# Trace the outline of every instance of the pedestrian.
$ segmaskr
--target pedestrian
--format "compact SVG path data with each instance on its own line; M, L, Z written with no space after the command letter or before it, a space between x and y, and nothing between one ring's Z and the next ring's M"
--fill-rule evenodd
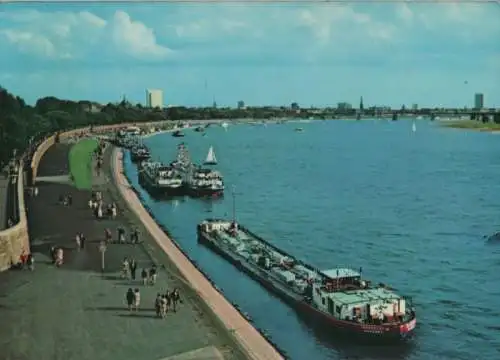
M177 304L178 302L182 303L182 299L181 301L179 290L176 288L174 288L170 295L171 303L173 311L176 312L177 310Z
M126 278L125 279L129 278L129 262L127 258L125 257L122 263L122 278Z
M55 264L56 260L56 248L53 246L51 246L50 249L50 253L52 260L52 264Z
M157 272L156 265L153 265L149 271L149 281L151 285L155 285L157 276Z
M121 243L125 243L125 231L122 227L118 228L118 242Z
M88 205L89 209L92 209L93 207L93 202L92 197L90 200L89 198Z
M38 187L35 187L34 190L34 196L37 197L38 195Z
M160 314L161 318L165 318L168 311L169 301L169 299L167 294L165 294L161 296L161 305Z
M28 256L27 260L27 264L30 271L33 271L34 269L34 258L32 254L30 253Z
M134 310L137 312L139 308L140 304L140 292L138 288L136 288L134 292Z
M71 206L73 202L72 195L68 195L67 200L68 198L68 205Z
M129 311L132 311L132 308L134 304L135 296L133 291L132 288L129 288L126 294L126 298L127 306Z
M108 228L106 229L105 230L105 239L106 243L110 243L112 240L112 236L111 232Z
M85 247L86 239L82 232L80 232L80 241L81 249L84 249Z
M144 286L146 286L148 281L148 273L146 269L144 267L141 273L141 275L142 281Z
M130 271L132 280L135 280L136 278L137 262L136 263L135 259L132 259L130 263Z
M156 298L155 301L155 309L156 315L157 317L161 317L162 303L162 297L160 293L158 293Z
M81 249L81 242L80 235L78 232L75 237L75 239L77 251L80 251Z
M56 266L58 267L62 266L63 262L63 249L59 247L56 252Z

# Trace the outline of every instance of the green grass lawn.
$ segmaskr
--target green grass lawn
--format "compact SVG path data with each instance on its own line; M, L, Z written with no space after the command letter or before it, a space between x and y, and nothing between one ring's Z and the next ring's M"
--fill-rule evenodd
M95 139L85 139L75 144L70 151L69 156L70 172L75 186L79 189L83 189L92 190L92 175L93 171L92 166L92 156L98 145L98 141Z

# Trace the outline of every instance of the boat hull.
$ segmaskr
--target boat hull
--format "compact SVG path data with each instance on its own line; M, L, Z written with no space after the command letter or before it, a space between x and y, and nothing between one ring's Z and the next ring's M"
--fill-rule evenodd
M196 188L188 187L188 188L187 192L189 196L194 197L222 197L224 193L224 190L222 189L215 190L207 188Z
M308 321L312 321L316 324L329 330L337 331L343 335L354 336L359 336L366 340L375 340L378 342L398 342L410 338L412 335L416 326L416 317L406 323L394 325L372 325L340 320L329 315L319 310L313 306L298 294L284 288L282 284L268 276L264 270L260 270L257 266L250 263L237 255L227 251L218 246L214 241L212 241L209 235L202 231L200 226L197 227L198 241L212 250L231 263L237 268L248 275L274 294L294 308L297 312L306 317Z
M182 196L186 194L186 190L184 186L175 187L163 186L158 185L151 182L147 176L145 176L141 173L139 173L139 181L140 185L152 195L155 196L163 196L167 197Z
M131 161L135 163L136 163L148 160L150 159L150 155L137 155L131 154Z

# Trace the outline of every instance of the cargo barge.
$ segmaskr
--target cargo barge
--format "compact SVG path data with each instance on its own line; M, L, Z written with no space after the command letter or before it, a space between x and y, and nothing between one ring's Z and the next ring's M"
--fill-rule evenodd
M363 279L361 267L358 271L348 268L337 268L321 271L299 260L256 235L233 220L207 219L197 226L198 241L210 248L288 303L303 315L318 321L329 328L353 335L360 335L364 338L380 340L398 341L408 339L413 333L416 327L416 314L410 298L402 296L383 284L372 286L370 281Z

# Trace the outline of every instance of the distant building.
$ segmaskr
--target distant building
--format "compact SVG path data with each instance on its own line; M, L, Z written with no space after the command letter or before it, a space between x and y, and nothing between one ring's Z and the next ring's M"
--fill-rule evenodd
M237 102L237 108L240 109L245 109L245 102L241 100Z
M157 108L155 107L163 108L163 91L158 89L147 89L146 92L146 106L150 108Z
M418 104L414 103L412 106L412 110L418 110Z
M352 105L350 103L344 102L339 102L337 105L337 109L340 110L348 110L352 109Z
M361 96L360 100L360 104L359 109L361 112L364 110L363 97Z
M476 93L474 99L474 108L477 109L483 109L484 107L484 95L481 93Z

